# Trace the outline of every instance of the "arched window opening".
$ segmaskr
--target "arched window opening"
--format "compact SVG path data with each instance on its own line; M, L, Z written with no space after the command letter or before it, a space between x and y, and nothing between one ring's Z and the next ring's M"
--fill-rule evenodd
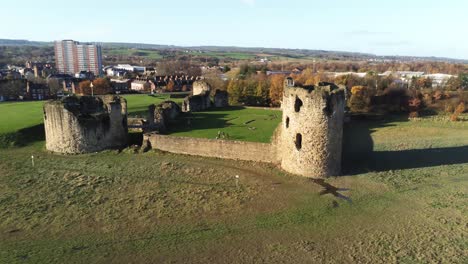
M286 119L286 124L285 122L286 128L289 128L289 124L290 120L288 116Z

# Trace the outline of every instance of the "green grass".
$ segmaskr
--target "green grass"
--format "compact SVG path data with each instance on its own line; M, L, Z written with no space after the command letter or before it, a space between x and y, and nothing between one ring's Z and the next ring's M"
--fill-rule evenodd
M214 109L205 112L201 112L190 114L184 114L177 120L172 128L171 135L205 138L215 138L220 131L228 134L230 140L237 140L259 142L269 142L273 133L281 119L281 112L259 109L252 109L237 107L218 110ZM43 134L41 125L42 123L42 108L43 102L18 102L14 103L0 103L0 112L10 113L0 116L0 147L10 145L22 140L24 133L28 134L33 133ZM170 99L168 95L124 95L127 100L129 117L141 117L146 118L149 104L158 104L166 100L172 100L180 104L183 99ZM189 118L191 125L187 125ZM19 131L26 128L26 131Z
M257 56L256 55L251 53L235 52L205 52L201 53L189 53L192 55L200 57L213 57L222 59L223 58L229 58L239 60L249 60L253 59Z
M140 117L147 117L148 106L152 104L158 104L164 101L169 100L173 101L177 103L181 103L184 99L177 98L173 99L169 98L169 95L153 95L155 96L149 95L124 95L125 99L127 100L128 112L129 117L139 116Z
M162 58L162 55L156 50L149 50L133 49L119 48L115 48L113 49L104 49L103 53L104 55L117 56L131 56L144 57L150 59L156 60Z
M345 136L344 177L330 178L323 182L310 180L285 173L273 165L178 155L159 152L136 153L131 149L73 156L51 154L44 150L44 139L31 137L29 143L22 147L0 149L0 263L137 263L186 262L275 263L466 263L468 210L467 198L468 180L468 122L455 123L432 118L409 122L405 118L393 117L386 120L374 121L355 121L346 125ZM257 127L257 140L268 140L263 135L270 133L281 112L240 108L193 114L192 126L200 128L189 132L180 131L173 134L209 137L220 128L237 134L246 133L246 126ZM150 103L165 100L146 96L128 96L129 112L139 114ZM20 110L30 104L40 110L40 103L22 103L9 108L8 104L0 104L3 121L9 122L7 109ZM34 126L38 121L31 120L10 126L7 132ZM31 162L31 155L35 156L35 167ZM240 175L238 185L234 175ZM28 112L28 117L34 116L35 112Z
M43 115L42 107L44 102L19 102L21 103L13 102L5 102L0 104L0 134L2 134L19 131L19 129L26 128L37 125L42 123Z
M41 136L36 134L43 134L43 128L39 126L43 123L43 101L36 102L8 102L0 103L0 148L11 145L23 140L23 136L30 136L32 133L38 136ZM128 111L129 117L146 117L149 104L158 104L166 100L173 100L180 103L182 99L169 99L169 95L157 95L153 96L145 95L123 95L127 99Z
M171 129L170 134L176 136L183 136L201 138L217 138L218 132L222 132L226 134L226 139L259 142L269 143L274 132L281 120L281 111L258 109L254 109L238 107L231 107L219 110L215 109L207 111L182 115L176 122Z

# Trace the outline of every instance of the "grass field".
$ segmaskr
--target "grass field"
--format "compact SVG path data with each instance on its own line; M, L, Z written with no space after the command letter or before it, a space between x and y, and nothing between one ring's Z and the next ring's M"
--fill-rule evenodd
M232 108L221 109L182 115L177 121L171 129L170 134L176 136L184 136L202 138L215 138L219 132L225 133L227 139L235 140L259 142L267 143L271 141L271 136L281 120L281 112L261 109L254 109L238 107Z
M43 112L42 108L44 101L38 102L8 102L0 103L0 147L8 145L18 140L17 130L26 129L25 133L43 133L43 128L39 127L43 122ZM153 96L145 95L125 95L124 97L127 99L128 113L130 117L146 117L149 104L158 104L169 99L169 95L157 95ZM170 99L180 103L182 99Z
M274 131L281 119L281 112L259 109L250 109L238 107L218 110L213 110L191 114L182 115L175 123L170 134L182 136L209 138L215 138L219 131L229 134L229 139L236 140L260 142L269 142ZM9 113L0 116L0 147L4 147L21 140L17 137L22 137L32 133L37 134L39 138L43 133L43 128L41 127L43 115L42 110L43 102L21 102L19 103L0 103L0 113ZM127 100L128 112L129 117L135 117L146 118L149 104L158 104L166 100L171 100L180 104L183 99L169 99L169 95L124 95ZM186 125L190 118L191 126ZM21 129L25 130L17 133Z
M162 55L156 50L148 50L121 48L114 48L110 49L104 49L103 51L103 55L120 56L130 56L143 57L149 59L155 60L162 59Z
M249 60L254 59L256 55L252 53L234 52L205 52L201 53L190 53L191 55L201 57L212 57L216 58L223 59L229 58L239 60Z
M51 154L44 151L44 141L32 141L24 147L0 149L0 263L160 263L164 262L189 263L468 263L468 122L454 123L432 118L409 122L403 118L396 117L387 120L373 121L354 121L345 128L345 176L315 181L287 174L272 165L177 155L159 152L135 153L129 150L70 156ZM227 111L214 118L219 124L245 128L243 124L248 121L250 126L258 126L264 116L256 117L252 108L231 113ZM8 131L20 129L25 124L17 124ZM193 126L208 126L203 122L197 124L195 115ZM35 156L35 167L31 162L31 155ZM236 185L235 174L241 177ZM130 97L129 102L141 99Z

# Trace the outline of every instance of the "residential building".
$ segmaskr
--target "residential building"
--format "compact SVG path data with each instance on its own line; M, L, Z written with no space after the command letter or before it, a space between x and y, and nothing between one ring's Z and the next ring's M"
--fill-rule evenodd
M95 77L93 72L89 71L81 71L77 73L75 73L75 78L84 79L92 80Z
M144 73L146 71L146 67L141 66L137 66L126 64L120 64L114 67L114 68L119 70L123 70L131 72L140 73Z
M432 86L435 87L441 87L445 85L449 79L457 76L447 74L437 73L435 74L429 74L423 75L423 77L428 78L430 78L432 81Z
M75 75L73 74L83 71L88 71L92 72L97 76L101 75L102 63L102 57L101 46L96 44L80 43L76 41L70 40L65 40L61 41L55 41L55 51L56 67L60 73Z
M113 93L117 94L126 93L129 91L131 81L128 79L122 79L124 80L116 79L111 79L110 81Z
M153 82L145 80L136 80L131 83L131 89L132 91L141 92L147 92L152 91L155 89L155 85Z
M50 94L48 86L45 84L40 84L27 81L26 86L26 96L28 99L35 100L44 100L48 98L49 98Z
M129 71L122 69L117 69L113 67L110 67L105 70L106 75L110 77L124 77Z

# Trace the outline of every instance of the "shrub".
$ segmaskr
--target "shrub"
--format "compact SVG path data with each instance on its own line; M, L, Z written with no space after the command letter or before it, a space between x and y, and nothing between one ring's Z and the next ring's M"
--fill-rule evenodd
M458 121L458 118L460 114L464 112L466 108L465 109L465 104L464 102L460 102L457 107L456 107L454 112L451 116L451 118L450 116L451 121Z
M438 101L444 98L444 95L442 91L438 90L434 93L433 99L434 97L434 100Z

